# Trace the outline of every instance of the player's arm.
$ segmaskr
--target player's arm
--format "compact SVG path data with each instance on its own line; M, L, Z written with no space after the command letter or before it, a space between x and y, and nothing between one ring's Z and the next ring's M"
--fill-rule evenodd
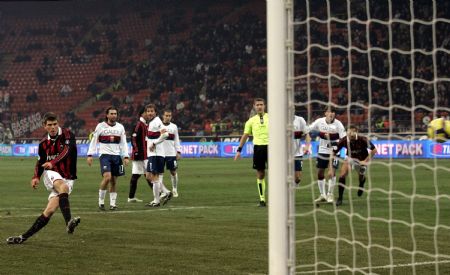
M311 137L308 132L305 136L305 143L304 150L304 154L309 154L311 151Z
M181 157L181 145L179 137L178 128L176 125L174 128L174 143L175 149L177 153L176 154L176 160L179 160Z
M242 134L239 145L236 153L234 159L235 160L239 159L241 156L241 152L244 145L248 139L252 132L252 127L251 120L248 120L245 124L243 136Z
M369 142L368 150L369 148L369 153L365 160L361 161L360 164L363 165L368 165L370 161L371 161L373 157L377 152L377 150L373 143L369 141L368 144Z
M125 129L122 127L121 139L120 141L121 155L123 158L125 166L126 165L128 165L129 161L129 152L127 142Z
M141 148L138 143L138 138L142 137L143 133L142 132L142 127L138 127L140 126L139 123L137 123L131 136L131 141L132 147L136 149L137 148ZM134 157L138 157L139 153L139 150L136 150Z
M341 139L340 139L338 143L334 149L332 151L330 155L329 164L329 173L332 172L333 164L334 159L337 158L337 154L342 150L342 148L346 147L346 137L345 137Z
M240 141L236 154L234 158L234 160L236 160L240 158L242 149L247 140L249 136L249 134L248 133L244 133L241 138Z
M100 129L100 123L96 128L93 134L92 138L90 142L89 148L87 154L87 162L89 166L91 166L93 161L93 160L92 156L96 153Z
M30 182L33 189L37 188L38 184L39 184L40 178L44 170L44 167L42 166L47 158L47 157L46 153L41 144L40 143L38 150L38 160L37 160L35 165L34 174Z

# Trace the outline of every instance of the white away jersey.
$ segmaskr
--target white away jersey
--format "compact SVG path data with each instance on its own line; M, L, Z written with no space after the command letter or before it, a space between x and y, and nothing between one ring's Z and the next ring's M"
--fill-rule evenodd
M97 125L88 149L88 155L94 155L97 151L97 146L100 147L98 151L99 155L105 154L114 155L119 155L123 157L129 157L128 149L125 130L122 124L116 122L114 126L109 125L105 122L102 122Z
M178 133L178 129L177 125L173 123L169 123L168 125L163 124L163 128L167 129L167 131L169 135L166 140L164 140L162 144L164 148L165 154L165 156L172 157L176 156L177 152L181 152L181 147Z
M163 144L161 144L166 138L162 136L160 132L163 128L163 124L161 120L157 115L155 118L150 121L148 125L147 138L147 155L148 157L155 156L160 156L165 157L165 153L164 149ZM153 144L155 144L155 150L151 151L150 149Z
M325 117L323 117L314 121L309 127L310 131L318 131L320 139L319 143L319 147L318 154L331 154L333 150L333 146L337 146L338 140L346 136L346 132L344 126L340 121L336 119L331 123L327 123Z
M294 125L294 137L293 148L294 156L303 156L303 152L301 144L301 139L305 134L309 133L309 129L303 117L298 116L294 116L293 127Z

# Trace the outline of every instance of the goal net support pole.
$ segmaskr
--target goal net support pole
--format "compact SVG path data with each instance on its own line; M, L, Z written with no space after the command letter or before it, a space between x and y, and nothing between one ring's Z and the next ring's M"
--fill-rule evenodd
M288 48L293 46L293 32L289 33L287 23L288 15L292 13L292 1L267 0L267 51L268 61L267 65L268 93L269 133L268 164L268 177L269 181L268 192L269 238L269 274L273 275L286 274L293 274L295 270L295 249L289 249L289 239L294 233L294 220L289 217L289 208L294 206L293 199L289 195L289 187L293 181L293 163L289 163L288 156L291 145L292 133L287 125L292 122L295 106L288 106L288 90L294 86L289 83L288 70L289 64L293 64L293 58L288 55ZM291 94L293 99L293 90Z

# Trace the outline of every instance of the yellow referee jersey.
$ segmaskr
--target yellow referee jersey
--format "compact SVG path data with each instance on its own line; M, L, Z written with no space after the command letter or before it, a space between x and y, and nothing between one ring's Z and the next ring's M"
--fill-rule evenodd
M268 128L268 115L269 114L265 113L261 116L258 114L250 118L245 124L245 126L244 133L253 136L253 144L256 145L267 145L269 144L268 133L269 129Z

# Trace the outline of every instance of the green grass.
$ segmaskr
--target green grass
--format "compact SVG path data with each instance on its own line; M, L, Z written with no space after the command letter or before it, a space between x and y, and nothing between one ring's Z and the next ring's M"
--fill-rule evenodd
M42 185L35 191L29 186L35 159L2 158L0 189L2 196L0 203L0 256L2 260L0 274L268 274L268 223L267 210L256 207L258 199L254 173L251 168L251 160L247 159L235 162L230 159L185 159L181 160L179 198L175 198L167 205L158 209L146 209L143 204L126 204L131 168L127 167L127 175L118 179L120 211L102 213L97 210L97 200L100 177L97 159L94 166L89 168L82 157L79 161L79 177L71 197L72 214L81 216L82 220L74 235L66 235L62 215L58 211L46 227L22 245L14 246L6 245L3 240L10 236L26 231L46 205L48 193ZM371 167L366 187L370 190L360 198L356 196L356 189L351 188L346 192L344 205L338 209L326 204L317 209L311 202L317 195L317 185L310 180L315 177L313 162L305 161L303 185L297 190L296 207L297 272L327 271L346 275L346 268L358 270L362 273L394 274L419 274L450 273L450 248L447 241L450 237L449 160L440 160L439 165L448 169L433 170L434 161L417 160L414 164L407 160L394 162L388 167L389 161L375 161ZM150 201L153 195L143 179L139 180L137 197ZM356 174L347 180L347 186L357 186ZM170 186L170 178L165 174L166 185ZM446 257L433 258L437 253ZM411 197L412 193L424 195ZM437 260L436 264L426 263ZM374 269L368 269L369 263Z

